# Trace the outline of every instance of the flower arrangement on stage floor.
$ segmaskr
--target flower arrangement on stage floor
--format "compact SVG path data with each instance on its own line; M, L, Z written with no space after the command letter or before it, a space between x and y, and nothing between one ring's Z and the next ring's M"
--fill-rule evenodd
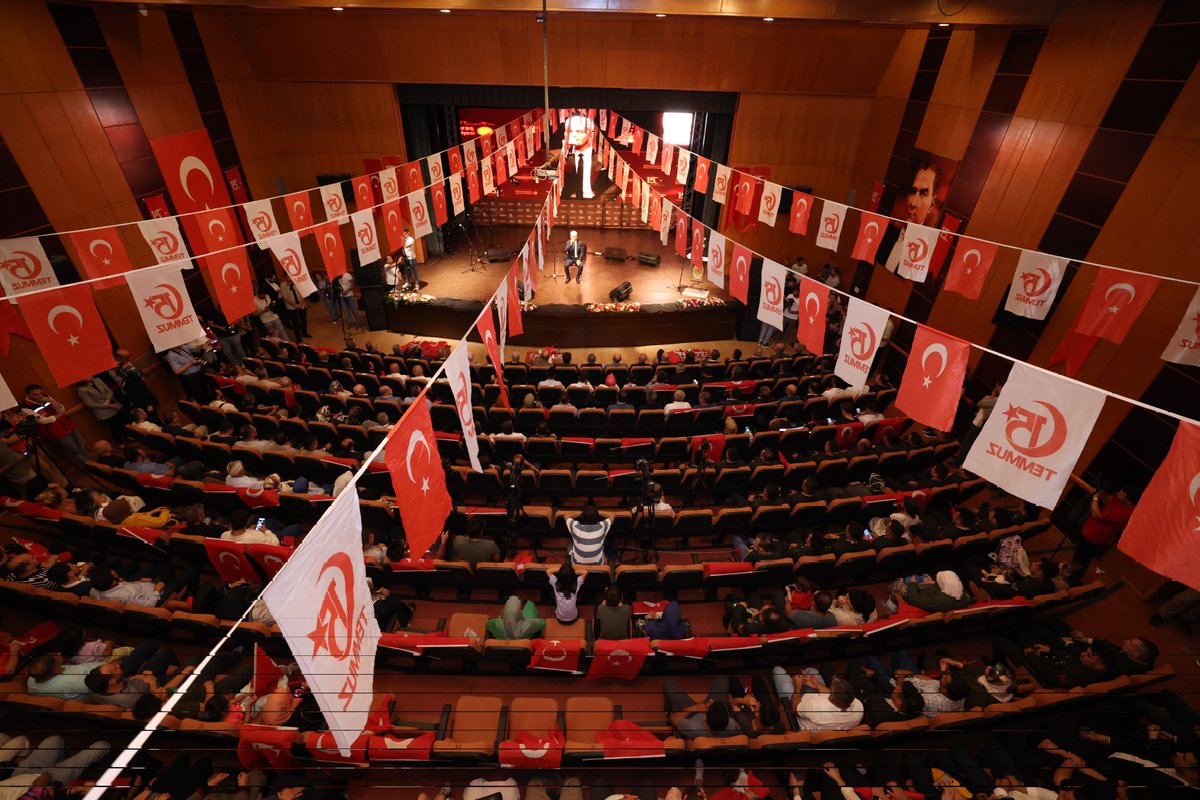
M435 296L428 294L424 294L408 291L393 291L388 296L389 301L397 305L414 305L427 304L436 300Z
M682 297L675 301L676 307L681 309L712 308L723 307L728 305L728 301L719 298L711 297L702 298Z
M537 305L531 302L525 301L521 301L521 307L523 312L529 312L536 311L538 307Z
M593 303L589 303L584 306L586 310L593 313L634 313L640 311L640 303L627 301L625 302Z

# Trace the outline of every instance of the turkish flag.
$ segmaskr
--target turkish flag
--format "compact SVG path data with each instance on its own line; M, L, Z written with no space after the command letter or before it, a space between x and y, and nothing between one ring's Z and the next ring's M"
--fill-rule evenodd
M415 161L405 164L403 170L405 189L405 193L410 193L424 188L424 182L419 161Z
M382 761L428 761L431 757L431 752L436 735L433 731L410 737L403 737L396 734L375 735L370 738L368 748L368 757L371 762Z
M979 298L986 278L998 249L998 245L964 236L960 237L944 283L944 289L974 300Z
M282 545L273 545L262 543L254 543L246 546L246 552L254 561L269 577L273 577L289 559L295 549Z
M814 280L805 276L801 276L799 290L799 312L797 332L797 341L807 350L817 356L823 355L827 323L827 310L830 291L828 286L822 282Z
M735 182L733 186L734 198L734 208L739 215L750 215L753 209L756 191L756 183L754 175L743 172L737 172Z
M963 223L960 218L950 215L946 215L943 222L929 266L930 277L936 280L942 269L950 249L954 242L955 234Z
M331 731L309 731L304 734L304 745L313 759L320 762L365 767L369 765L368 756L368 744L375 736L371 733L363 733L349 745L349 755L343 755L339 746L335 740Z
M445 181L440 181L433 184L431 188L432 203L435 221L438 226L445 225L448 221L447 206L445 188Z
M698 220L692 219L692 238L690 255L690 259L693 269L700 270L704 269L705 246L705 226Z
M476 326L490 358L495 372L500 391L500 399L505 407L511 407L508 399L507 390L503 375L503 361L499 349L492 312L492 307L489 301L480 317Z
M630 720L618 719L612 722L608 728L595 734L597 742L603 746L605 758L656 758L665 756L665 744L651 733Z
M171 215L163 194L162 193L150 195L142 199L148 213L148 218L154 219L163 218Z
M111 342L103 320L95 306L90 284L81 283L35 293L18 295L16 301L56 383L61 387L66 387L115 366Z
M178 213L183 214L232 205L207 130L197 130L150 140L150 144L171 198Z
M308 191L301 191L285 195L284 201L289 220L293 231L307 232L307 228L314 223L310 199Z
M261 578L245 554L245 545L241 543L214 538L205 538L204 545L206 552L211 563L218 573L223 582L230 583L238 581L244 581L257 584Z
M369 176L360 176L352 179L352 184L356 210L359 211L372 208L375 204L375 198L373 186Z
M398 199L383 203L381 207L381 214L390 247L393 251L401 249L404 243L404 237L403 233L405 216Z
M390 474L407 542L414 557L425 553L443 531L443 525L452 508L452 503L446 489L444 472L434 436L428 408L423 394L411 404L401 420L388 436L385 448L385 458Z
M696 169L693 184L693 190L698 193L702 194L706 193L708 188L711 165L710 160L697 156L696 161Z
M52 640L61 633L61 628L52 621L46 621L29 629L22 635L12 640L19 645L21 655L29 656L34 648Z
M874 263L883 234L887 226L888 218L884 215L867 212L862 212L858 234L851 256L854 259Z
M949 432L953 424L966 372L970 348L967 342L918 324L901 384L895 402L897 408L919 423Z
M279 492L275 490L262 489L246 487L236 487L236 492L241 500L251 509L274 508L280 506Z
M194 214L192 229L199 230L203 253L214 254L214 258L223 258L226 254L222 251L242 243L241 231L232 213L232 209L224 208Z
M747 248L740 244L735 244L730 264L729 277L729 289L731 296L745 304L748 298L749 272L752 259L751 251Z
M507 275L508 285L507 318L507 337L517 336L523 333L521 298L518 288L517 266L514 262Z
M478 202L481 197L481 191L479 170L477 166L471 165L467 171L468 194L469 202L474 203Z
M687 218L681 210L677 217L675 232L675 240L674 244L677 255L683 258L687 258L687 241L688 237L687 228Z
M512 739L501 741L499 748L499 761L501 767L507 768L560 769L564 745L563 734L556 728L543 737L521 731L514 734Z
M237 752L239 762L244 769L266 768L280 770L287 770L299 764L291 755L291 746L298 731L294 728L279 728L271 726L252 724L242 724L238 730L239 736Z
M789 219L789 232L801 235L806 235L810 212L812 207L813 198L811 194L793 190L793 196Z
M1074 328L1080 334L1102 338L1120 344L1137 318L1146 307L1160 282L1158 277L1101 267L1087 300L1076 321Z
M251 199L248 193L244 177L241 170L240 166L234 166L224 170L224 175L235 202L240 203L245 203Z
M130 260L117 228L110 227L70 233L69 237L76 251L78 261L89 278L101 278L129 271L134 268ZM121 280L99 281L94 288L105 288L119 284Z
M534 651L529 664L529 668L566 672L577 672L584 648L584 641L580 639L557 640L535 639L533 643Z
M332 280L347 272L347 260L339 223L335 220L331 220L316 226L313 230L313 235L316 240L322 256L328 278Z
M449 174L450 176L463 172L463 160L459 147L453 147L448 152Z
M659 231L661 226L662 206L662 200L661 195L649 188L650 194L649 219L652 230Z
M1200 589L1200 550L1196 546L1196 534L1200 511L1200 426L1187 422L1181 422L1167 456L1144 491L1118 543L1118 549L1148 568L1164 576L1180 582L1194 589Z
M594 646L594 654L587 676L588 680L611 678L623 680L634 680L646 660L653 653L647 638L620 640L605 640L597 641Z
M279 679L283 676L283 672L268 654L256 643L254 649L252 687L254 694L261 696L272 692L278 687Z

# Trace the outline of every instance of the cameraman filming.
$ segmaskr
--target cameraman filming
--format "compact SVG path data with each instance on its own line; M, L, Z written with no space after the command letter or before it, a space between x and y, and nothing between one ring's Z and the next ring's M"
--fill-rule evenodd
M1082 526L1080 539L1076 545L1073 561L1079 564L1085 571L1092 561L1102 556L1111 545L1115 543L1123 532L1133 512L1137 499L1134 490L1123 486L1114 493L1103 490L1094 491L1091 499L1089 516Z
M23 417L30 419L36 424L39 436L54 449L64 456L74 465L81 466L90 458L83 440L63 405L49 396L41 385L31 384L25 387L25 395L18 406Z

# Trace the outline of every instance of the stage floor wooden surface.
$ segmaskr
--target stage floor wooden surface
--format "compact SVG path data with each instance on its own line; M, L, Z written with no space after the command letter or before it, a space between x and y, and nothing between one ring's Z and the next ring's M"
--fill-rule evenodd
M545 269L536 277L537 305L561 303L582 305L591 302L607 302L609 291L624 281L629 281L634 289L630 300L642 303L671 303L680 297L680 269L682 265L684 288L692 285L710 292L713 297L729 299L727 292L706 281L691 282L691 265L675 254L673 246L661 246L658 233L650 230L578 229L580 237L590 252L580 283L565 284L562 261L569 229L561 225L555 228L547 245ZM462 233L455 233L447 241L456 251L418 266L422 292L443 298L483 301L492 295L510 263L476 264L472 272L472 257ZM496 247L519 250L530 229L516 226L477 226L478 240L474 249ZM635 260L612 262L594 254L610 247L623 248L629 257L645 251L662 256L659 267L646 266ZM551 279L552 269L559 275L557 280Z

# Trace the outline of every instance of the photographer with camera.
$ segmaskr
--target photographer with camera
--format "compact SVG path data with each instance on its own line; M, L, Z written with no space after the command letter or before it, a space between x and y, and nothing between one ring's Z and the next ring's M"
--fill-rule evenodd
M1121 536L1134 510L1137 499L1135 490L1122 486L1114 492L1099 490L1093 493L1090 504L1089 516L1081 528L1081 536L1076 546L1073 560L1086 570L1093 560L1101 557Z
M89 458L83 439L63 405L49 396L41 385L31 384L25 387L25 395L18 405L20 412L27 421L32 421L40 438L64 456L74 465L82 466Z

